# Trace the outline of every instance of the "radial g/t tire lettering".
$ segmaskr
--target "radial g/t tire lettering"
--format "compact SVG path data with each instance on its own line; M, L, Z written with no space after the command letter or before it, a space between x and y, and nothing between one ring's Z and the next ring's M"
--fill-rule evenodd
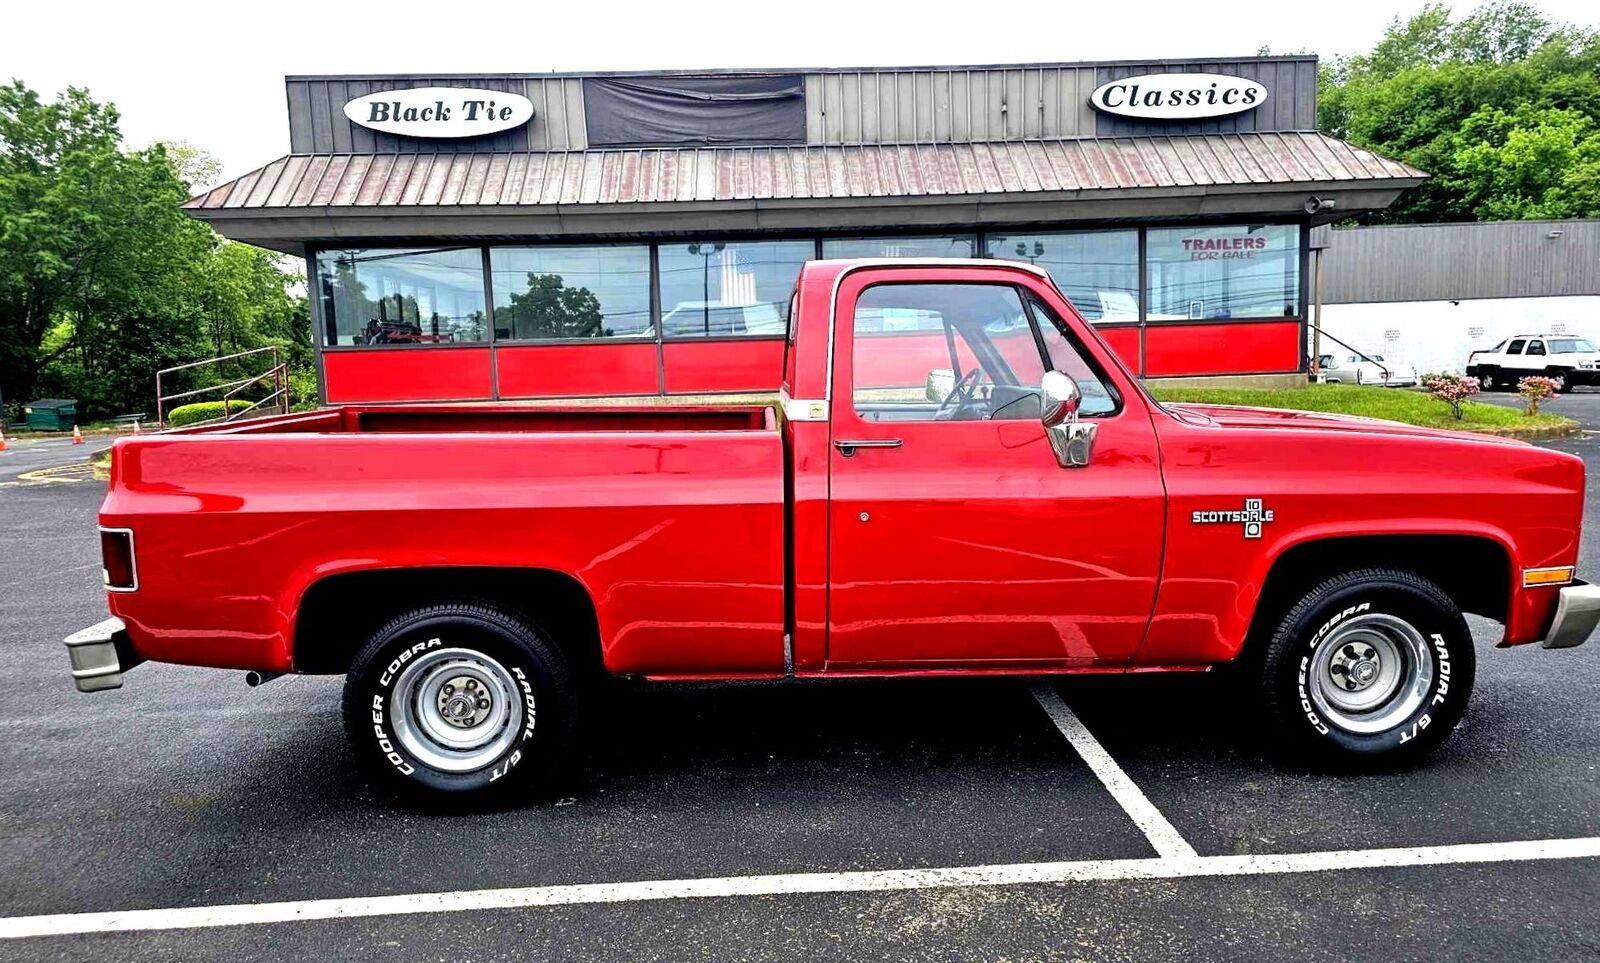
M1371 568L1332 577L1311 588L1283 617L1266 644L1259 682L1270 726L1290 750L1330 762L1375 769L1413 764L1437 747L1461 719L1474 682L1475 656L1471 634L1458 607L1434 583L1405 570Z
M358 758L386 780L412 794L484 797L515 789L532 790L548 787L563 774L576 726L577 691L562 652L526 619L492 605L476 602L457 602L420 608L395 618L378 630L354 659L344 688L343 713L348 737Z

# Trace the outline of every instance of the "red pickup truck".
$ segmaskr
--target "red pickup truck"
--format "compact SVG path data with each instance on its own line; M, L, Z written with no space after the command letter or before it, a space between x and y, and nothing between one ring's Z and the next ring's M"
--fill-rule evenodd
M1422 756L1454 728L1472 688L1475 654L1464 611L1504 624L1503 645L1575 646L1600 622L1600 589L1574 579L1585 477L1580 459L1519 442L1348 417L1154 402L1040 269L991 261L816 261L803 268L792 299L783 388L774 407L352 406L118 440L100 522L111 619L66 639L79 689L111 689L141 659L246 670L252 683L288 672L345 674L344 716L357 753L403 785L436 792L477 793L552 777L572 743L588 695L609 676L693 680L1196 671L1236 662L1275 731L1302 749L1356 762L1392 764ZM932 338L943 347L932 368L922 347Z

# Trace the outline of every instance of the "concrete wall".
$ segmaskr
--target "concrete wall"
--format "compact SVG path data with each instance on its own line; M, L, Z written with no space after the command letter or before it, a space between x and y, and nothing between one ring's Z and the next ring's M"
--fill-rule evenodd
M1391 362L1413 365L1420 371L1463 371L1469 351L1489 347L1503 339L1518 334L1549 332L1586 337L1600 344L1600 295L1513 298L1445 300L1324 305L1322 329L1363 352L1382 355ZM1321 352L1338 354L1346 350L1324 337Z

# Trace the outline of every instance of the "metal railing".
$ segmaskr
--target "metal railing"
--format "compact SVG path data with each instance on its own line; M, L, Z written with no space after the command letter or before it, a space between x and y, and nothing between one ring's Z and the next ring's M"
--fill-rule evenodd
M214 418L205 421L232 421L270 404L274 412L287 415L290 405L287 387L287 369L277 346L269 346L162 369L155 375L157 424L165 428L169 402L222 392L223 413L220 419ZM163 388L163 378L174 373L270 353L271 366L259 374L187 391L165 394ZM238 396L254 387L269 384L273 390L253 402Z
M1383 371L1386 380L1390 373L1387 365L1371 357L1364 352L1350 345L1329 333L1314 323L1308 322L1307 326L1321 337L1325 337L1349 350L1359 357L1376 365ZM1320 370L1320 365L1317 364L1317 357L1312 356L1312 371Z

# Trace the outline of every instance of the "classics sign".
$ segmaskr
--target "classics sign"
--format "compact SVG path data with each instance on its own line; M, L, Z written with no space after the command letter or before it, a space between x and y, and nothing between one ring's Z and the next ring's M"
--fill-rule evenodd
M401 90L379 91L349 100L344 107L344 114L355 124L382 132L405 136L435 138L461 138L487 135L511 129L527 123L533 118L533 103L525 96L496 90L450 87L423 87Z
M1094 90L1090 98L1091 105L1102 112L1134 118L1172 120L1217 117L1239 113L1256 108L1267 100L1268 89L1258 82L1237 76L1206 73L1168 73L1139 75L1105 83Z

